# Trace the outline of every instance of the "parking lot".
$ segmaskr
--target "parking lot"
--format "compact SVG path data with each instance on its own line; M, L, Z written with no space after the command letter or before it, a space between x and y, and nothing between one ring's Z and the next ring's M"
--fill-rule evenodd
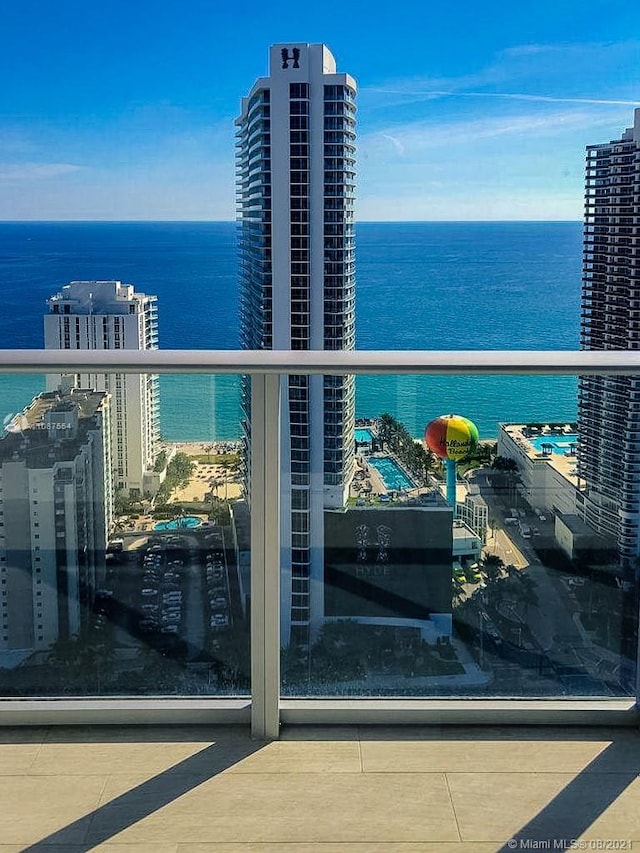
M222 529L211 528L204 534L164 532L128 540L122 552L117 554L109 576L109 613L97 614L100 619L110 618L115 626L114 643L116 647L152 646L158 648L171 648L182 645L187 660L199 659L210 650L212 638L219 637L233 625L237 609L232 606L232 597L238 586L230 576L230 566Z

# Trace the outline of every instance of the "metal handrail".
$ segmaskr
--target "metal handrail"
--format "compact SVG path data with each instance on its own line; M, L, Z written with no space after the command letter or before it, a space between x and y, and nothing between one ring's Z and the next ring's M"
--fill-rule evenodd
M54 350L12 349L0 351L0 373L56 373L65 372L178 373L259 374L287 373L310 374L564 374L640 374L640 351L625 350L607 351L459 350L384 351L260 350Z

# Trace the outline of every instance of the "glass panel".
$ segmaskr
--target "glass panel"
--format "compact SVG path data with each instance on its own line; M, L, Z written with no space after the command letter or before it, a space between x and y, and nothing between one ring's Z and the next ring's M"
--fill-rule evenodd
M249 693L249 513L244 489L238 376L165 376L105 374L56 377L0 375L0 394L3 431L0 441L0 696L245 695Z
M590 378L528 376L459 376L357 377L355 429L348 431L348 389L333 387L337 379L326 377L318 390L310 379L307 423L309 486L291 490L288 484L289 444L283 460L282 689L286 696L593 697L629 696L635 692L638 603L640 425L636 410L640 381L629 377ZM325 418L315 420L323 404ZM464 417L441 416L454 411Z

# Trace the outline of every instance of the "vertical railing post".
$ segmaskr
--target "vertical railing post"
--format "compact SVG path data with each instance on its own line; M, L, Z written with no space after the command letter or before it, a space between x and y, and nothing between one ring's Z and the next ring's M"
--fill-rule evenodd
M635 611L637 637L636 652L635 687L635 706L636 714L640 714L640 558L636 558L635 573L635 586L634 593L636 605Z
M280 377L275 374L253 374L251 382L251 683L252 700L251 727L252 737L260 739L275 739L279 733L280 661Z

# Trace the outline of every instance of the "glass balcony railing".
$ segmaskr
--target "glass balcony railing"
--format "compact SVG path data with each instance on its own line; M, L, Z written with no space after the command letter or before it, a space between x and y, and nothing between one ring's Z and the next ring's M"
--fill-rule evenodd
M252 352L165 351L75 352L17 350L0 352L0 393L4 430L0 443L0 701L52 699L155 702L167 696L183 703L250 703L254 732L275 735L282 714L323 714L335 722L335 701L359 701L410 703L416 715L433 701L491 703L508 700L515 715L521 701L600 704L633 714L637 709L638 559L637 513L622 512L640 493L635 472L597 479L613 449L587 447L596 418L577 425L577 375L617 377L622 393L640 373L637 354L630 352ZM441 454L451 411L475 422L480 434L462 453L462 433L448 447L457 464ZM134 426L158 415L162 438ZM159 374L159 405L145 380L147 374ZM134 388L141 390L138 415L131 414ZM93 387L76 378L95 377Z
M249 695L249 685L250 517L241 487L240 416L236 376L193 375L188 378L164 375L159 382L160 408L155 386L150 394L144 374L124 373L80 374L79 388L58 375L0 375L0 395L4 430L0 442L0 697L210 696ZM153 429L160 415L161 440Z

